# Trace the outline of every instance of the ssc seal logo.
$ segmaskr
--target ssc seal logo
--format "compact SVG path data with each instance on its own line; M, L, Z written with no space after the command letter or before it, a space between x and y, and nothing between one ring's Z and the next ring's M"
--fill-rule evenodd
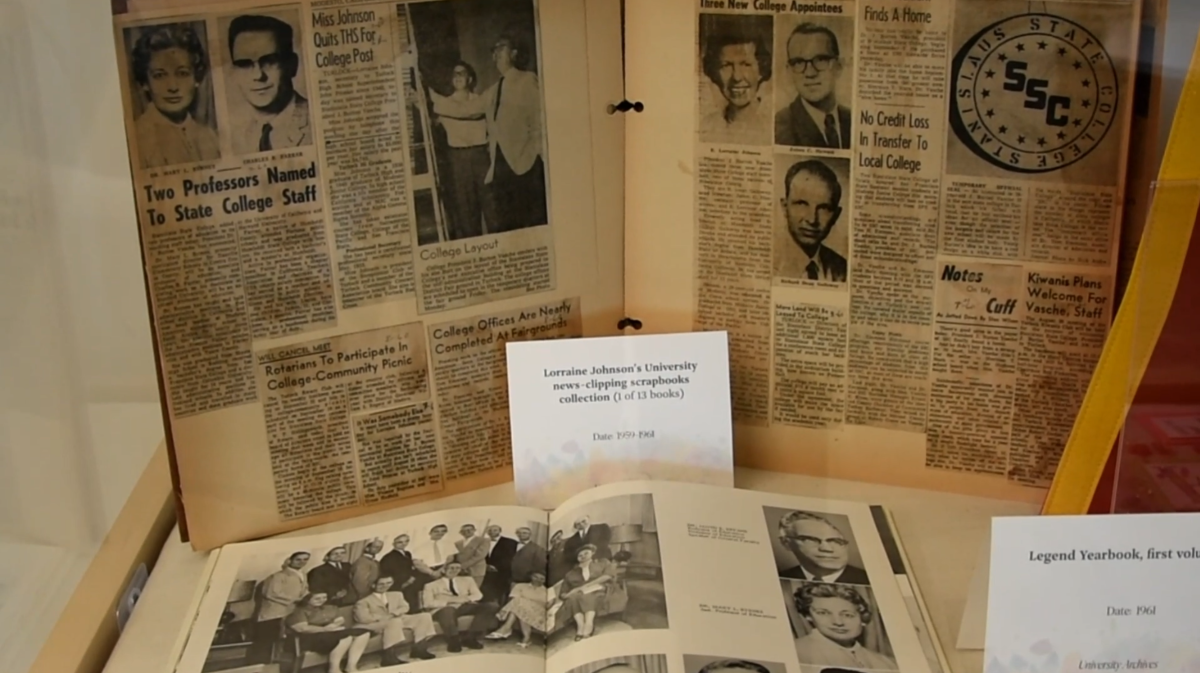
M978 32L963 45L953 60L950 123L957 137L981 158L998 167L1018 173L1040 173L1058 170L1083 158L1099 144L1113 124L1117 111L1118 89L1115 66L1099 40L1082 26L1068 19L1048 14L1023 14L999 21Z

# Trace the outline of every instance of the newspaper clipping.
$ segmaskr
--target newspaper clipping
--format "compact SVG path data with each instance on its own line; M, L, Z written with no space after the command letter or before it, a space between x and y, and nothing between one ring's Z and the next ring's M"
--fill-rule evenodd
M277 519L285 521L442 489L445 483L510 465L503 344L510 339L582 336L580 297L564 295L555 278L555 231L551 225L538 15L535 0L463 0L396 3L313 0L214 8L168 2L113 17L138 215L164 391L180 467L197 466L213 481L235 466L202 463L212 441L247 445L243 465L269 460ZM493 309L482 305L539 293L553 294ZM266 448L259 457L252 449L259 436Z
M1111 315L1135 49L1136 1L1027 3L1023 0L778 1L697 0L696 328L729 330L735 418L744 424L830 430L859 425L924 434L925 467L1000 477L1015 485L1045 486L1053 475L1104 340Z

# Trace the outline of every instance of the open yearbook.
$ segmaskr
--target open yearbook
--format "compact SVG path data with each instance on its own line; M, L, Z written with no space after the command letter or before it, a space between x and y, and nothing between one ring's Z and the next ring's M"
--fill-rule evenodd
M512 341L644 332L727 330L736 460L751 466L1038 501L1051 478L1107 331L1113 303L1137 49L1139 0L794 0L240 0L234 1L114 0L115 45L163 402L182 530L199 550L382 509L399 500L449 494L512 479L504 344ZM640 112L618 112L625 97L641 103Z
M482 507L435 512L342 531L229 545L218 551L175 673L200 673L274 664L282 671L389 670L610 673L791 673L891 671L943 673L944 657L926 617L893 526L884 509L867 505L670 482L623 482L585 491L551 512L512 506Z

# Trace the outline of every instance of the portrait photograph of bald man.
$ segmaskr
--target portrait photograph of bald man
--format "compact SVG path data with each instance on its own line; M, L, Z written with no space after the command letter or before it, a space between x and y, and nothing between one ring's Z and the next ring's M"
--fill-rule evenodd
M760 145L768 145L771 141L771 85L773 72L772 45L772 15L732 15L703 13L699 15L700 85L699 135L701 142Z
M312 145L314 139L304 76L304 48L298 10L274 9L220 18L219 26L226 99L228 103L232 144L235 154L243 155Z
M774 191L777 199L773 245L773 275L787 284L846 284L848 277L849 218L847 214L850 159L831 157L808 157L788 154L775 156Z
M684 654L684 673L786 673L786 668L784 664L777 662L766 662L748 658L712 655Z
M593 661L571 669L566 673L668 673L667 657L662 654L640 654L614 657Z
M849 17L781 16L776 19L775 65L776 77L775 91L774 140L776 145L849 150L852 137L853 20Z
M816 582L865 585L869 582L848 518L844 515L769 507L764 507L764 514L779 577Z

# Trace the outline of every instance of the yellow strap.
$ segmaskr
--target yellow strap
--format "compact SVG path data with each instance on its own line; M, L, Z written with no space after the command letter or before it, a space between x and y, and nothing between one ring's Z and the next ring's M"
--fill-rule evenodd
M1180 97L1141 242L1127 290L1103 350L1042 509L1043 514L1086 514L1114 443L1124 423L1132 398L1140 383L1169 312L1184 262L1200 202L1200 105L1200 47L1194 53Z

